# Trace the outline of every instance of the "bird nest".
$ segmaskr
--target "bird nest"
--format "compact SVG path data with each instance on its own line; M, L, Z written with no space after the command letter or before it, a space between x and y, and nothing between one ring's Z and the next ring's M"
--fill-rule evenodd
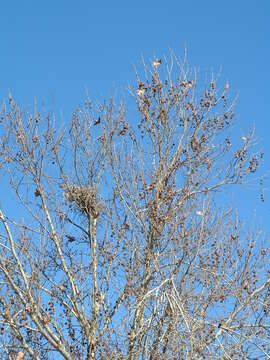
M94 217L94 218L98 218L101 208L101 204L97 197L96 189L92 187L86 186L70 185L65 188L65 196L67 200L70 204L75 206L79 211L89 216L90 215Z

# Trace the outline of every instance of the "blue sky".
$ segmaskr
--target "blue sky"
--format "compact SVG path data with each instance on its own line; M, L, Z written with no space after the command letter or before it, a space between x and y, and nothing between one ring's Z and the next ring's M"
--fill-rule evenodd
M50 110L53 102L56 114L69 114L71 110L84 100L86 89L91 97L101 100L112 92L114 88L124 88L130 82L134 81L133 64L139 64L141 55L147 60L168 52L169 46L180 57L187 46L189 64L199 68L202 77L205 72L218 71L222 66L222 78L228 80L234 94L239 93L240 97L236 111L240 129L243 133L255 123L257 136L265 150L264 172L269 173L270 145L267 134L270 129L269 109L270 59L270 0L184 1L179 0L165 1L140 0L134 1L80 1L61 0L53 1L10 1L1 3L0 22L0 35L1 39L0 54L0 96L1 102L6 98L9 88L17 100L26 107L31 106L35 97L40 105L44 102ZM249 194L251 208L255 207L266 225L270 208L266 198L265 204L261 204L258 195ZM246 207L245 202L242 198L241 206ZM266 184L269 188L269 179Z

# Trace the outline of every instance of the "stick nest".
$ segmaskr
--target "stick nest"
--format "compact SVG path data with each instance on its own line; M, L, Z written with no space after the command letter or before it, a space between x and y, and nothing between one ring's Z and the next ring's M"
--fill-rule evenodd
M89 216L93 216L94 218L98 218L101 210L101 202L97 198L97 194L96 190L92 187L86 186L70 185L65 188L65 194L67 201L81 212Z

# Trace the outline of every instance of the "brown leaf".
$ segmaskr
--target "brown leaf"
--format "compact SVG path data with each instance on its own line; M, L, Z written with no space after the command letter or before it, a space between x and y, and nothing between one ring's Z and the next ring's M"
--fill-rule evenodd
M101 123L101 119L99 116L98 119L94 122L94 126L95 126Z
M156 67L158 67L160 64L161 66L162 60L160 59L155 59L153 62L153 66Z
M196 136L194 133L191 140L191 147L193 152L196 152L198 149L199 144L197 138L196 140Z
M71 235L66 235L66 239L67 238L69 242L74 242L75 241L75 237Z
M128 128L129 127L125 124L122 129L122 131L121 129L118 135L125 135L126 132Z
M145 90L141 88L138 88L140 89L136 89L138 90L136 91L139 96L142 96L144 94Z
M39 197L41 194L40 190L37 188L36 187L35 194L34 192L35 197Z
M124 229L128 230L130 228L129 224L125 222L124 225Z

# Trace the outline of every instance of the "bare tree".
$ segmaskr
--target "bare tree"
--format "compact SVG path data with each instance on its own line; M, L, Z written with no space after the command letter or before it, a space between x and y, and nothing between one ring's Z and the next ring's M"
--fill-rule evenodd
M230 137L234 119L234 101L229 100L229 84L218 85L213 75L204 86L185 63L171 55L170 59L156 60L148 66L144 63L144 77L136 73L137 85L129 88L128 106L113 99L94 105L89 99L74 111L70 122L63 124L51 113L35 108L31 112L22 110L11 95L1 111L1 172L5 195L1 202L0 277L1 281L0 302L0 359L150 359L270 359L269 297L269 250L259 230L243 228L236 212L229 204L222 190L237 184L245 184L256 171L262 154L252 152L253 133L248 134L236 143Z

